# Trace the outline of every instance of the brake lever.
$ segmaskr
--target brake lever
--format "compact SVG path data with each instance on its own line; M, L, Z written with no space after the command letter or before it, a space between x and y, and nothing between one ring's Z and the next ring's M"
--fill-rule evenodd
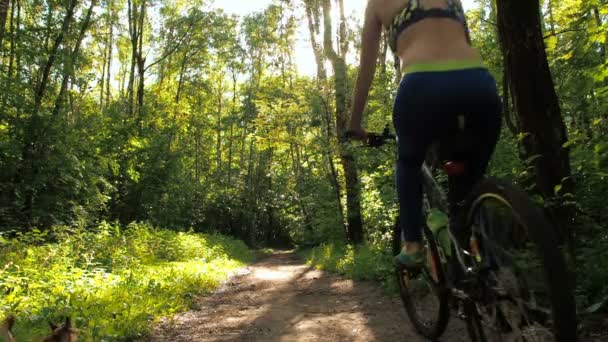
M385 142L384 136L374 133L368 133L367 140L367 146L370 147L377 148L382 146L386 143Z

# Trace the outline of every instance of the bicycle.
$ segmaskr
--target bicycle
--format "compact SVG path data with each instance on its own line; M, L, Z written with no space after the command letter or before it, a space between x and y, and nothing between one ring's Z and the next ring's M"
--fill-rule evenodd
M422 268L410 270L395 266L400 295L411 323L420 334L431 340L437 339L445 332L452 307L458 307L472 342L496 341L547 341L572 342L577 340L576 306L563 255L559 248L556 236L540 209L527 194L509 182L493 178L485 178L469 190L464 203L449 203L426 162L423 167L424 183L423 210L428 223L423 227L424 246L427 252L426 262ZM464 172L467 163L450 158L466 147L465 138L457 135L441 143L439 156L449 177L456 177ZM378 148L395 139L386 127L383 133L370 133L365 146ZM393 231L392 253L397 256L401 249L401 233L398 216ZM449 192L459 185L454 182L450 182Z

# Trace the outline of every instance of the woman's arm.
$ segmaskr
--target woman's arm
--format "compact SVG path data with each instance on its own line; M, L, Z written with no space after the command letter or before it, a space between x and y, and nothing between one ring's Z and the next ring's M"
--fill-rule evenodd
M472 46L472 39L471 41L470 31L467 20L465 11L463 6L461 0L455 0L456 5L459 6L459 11L461 12L462 18L464 25L466 39L468 44Z
M362 116L367 100L369 91L375 72L379 50L379 46L382 29L382 24L375 12L374 2L370 1L366 10L361 43L360 68L354 89L352 115L349 129L355 133L363 131L361 127Z

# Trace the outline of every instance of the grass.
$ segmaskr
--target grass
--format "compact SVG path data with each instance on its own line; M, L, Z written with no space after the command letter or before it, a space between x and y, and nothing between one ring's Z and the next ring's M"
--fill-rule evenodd
M336 242L323 244L313 248L298 249L298 255L306 261L308 265L314 266L318 269L342 275L352 279L379 282L390 292L398 291L394 276L392 260L388 248L366 244L355 247ZM579 249L575 264L570 266L577 271L578 285L575 293L577 301L579 314L583 317L600 317L604 319L608 310L608 290L602 285L608 283L608 274L606 266L608 260L605 246L607 241L604 233L602 238L591 241Z
M397 290L393 272L392 258L388 250L379 246L365 245L354 246L337 243L328 243L309 249L298 250L298 255L306 260L307 264L328 272L337 273L356 280L373 281L381 283L385 288L391 292L395 292Z
M86 340L115 339L127 339L145 336L156 319L172 315L190 308L196 296L214 290L235 270L253 259L253 255L242 242L224 236L177 232L153 228L144 224L132 224L124 229L103 222L96 230L92 231L57 228L50 232L35 231L10 240L0 239L0 315L14 313L17 318L15 331L20 340L37 340L48 332L48 321L61 321L63 316L70 316L81 332L80 337Z
M266 248L262 248L254 250L253 252L256 260L264 258L269 256L275 253L276 252L273 248L269 248L265 247Z

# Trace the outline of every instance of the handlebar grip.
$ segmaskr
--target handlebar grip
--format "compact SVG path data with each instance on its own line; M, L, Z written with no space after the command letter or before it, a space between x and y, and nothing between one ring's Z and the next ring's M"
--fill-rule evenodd
M397 139L394 134L390 134L388 128L385 128L382 133L371 132L367 132L367 136L364 142L368 147L380 147L386 144L388 141ZM351 130L346 130L345 135L346 139L350 140L354 138L356 133Z

